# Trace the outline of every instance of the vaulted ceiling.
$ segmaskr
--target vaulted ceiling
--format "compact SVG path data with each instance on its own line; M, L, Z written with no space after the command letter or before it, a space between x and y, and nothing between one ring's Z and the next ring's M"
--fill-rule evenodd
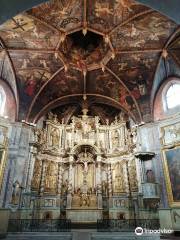
M133 119L137 122L143 121L147 122L152 120L153 101L158 88L168 76L180 76L180 42L179 38L180 30L176 23L152 9L132 0L120 0L108 1L96 0L92 1L86 0L55 0L40 5L28 11L14 17L0 26L0 68L1 78L9 84L14 93L18 107L18 120L36 121L44 114L51 109L63 106L64 112L77 112L81 102L83 94L86 94L92 113L105 117L113 116L117 112L123 110ZM110 107L117 110L109 110Z

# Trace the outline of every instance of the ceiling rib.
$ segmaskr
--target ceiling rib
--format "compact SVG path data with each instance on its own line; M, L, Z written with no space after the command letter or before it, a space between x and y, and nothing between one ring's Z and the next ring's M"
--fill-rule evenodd
M83 34L86 35L87 31L87 0L84 0L83 11Z
M119 50L114 52L117 54L135 54L138 53L136 54L145 53L151 53L149 54L154 53L159 53L163 51L163 49L145 49L141 50Z
M42 114L56 103L60 101L61 100L72 97L79 97L77 96L81 97L84 95L82 94L73 94L69 95L63 96L53 100L43 107L34 118L33 121L33 123L36 123L38 120L42 115ZM136 122L137 122L137 120L132 112L129 111L122 106L119 102L114 99L110 98L110 97L98 94L87 93L87 96L93 96L103 98L115 103L121 110L125 112Z

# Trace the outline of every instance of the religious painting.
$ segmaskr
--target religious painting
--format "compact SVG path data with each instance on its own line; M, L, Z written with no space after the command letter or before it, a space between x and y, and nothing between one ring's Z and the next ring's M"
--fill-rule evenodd
M116 163L114 167L113 174L113 192L118 195L121 193L125 193L126 192L125 185L124 170L124 168L123 163Z
M38 160L35 161L33 176L31 184L31 190L34 191L39 191L40 186L41 170L42 166L42 162Z
M44 184L44 188L45 192L51 193L55 194L57 189L57 172L58 168L56 163L54 162L52 162L48 161L46 167L46 175Z
M166 181L167 187L168 197L170 205L176 205L176 204L180 206L180 147L175 147L177 148L165 150L163 151L164 161L164 165Z

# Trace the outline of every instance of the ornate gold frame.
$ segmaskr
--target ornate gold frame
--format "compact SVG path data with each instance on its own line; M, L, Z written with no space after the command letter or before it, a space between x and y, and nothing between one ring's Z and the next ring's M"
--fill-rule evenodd
M170 150L174 150L180 148L180 143L173 148L167 148L167 147L162 149L162 153L163 165L165 177L166 186L167 192L168 200L170 207L180 207L180 201L174 201L172 189L170 177L168 166L168 165L166 157L166 152Z
M2 151L2 156L0 160L0 192L1 192L3 180L5 167L6 165L7 156L8 140L7 136L8 130L8 128L4 126L0 125L0 128L3 129L4 136L4 140L3 143L0 144L0 151Z

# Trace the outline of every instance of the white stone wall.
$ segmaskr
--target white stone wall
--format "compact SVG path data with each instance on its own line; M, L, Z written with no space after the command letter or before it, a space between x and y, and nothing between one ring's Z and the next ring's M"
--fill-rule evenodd
M23 188L24 187L26 186L26 181L28 169L29 157L29 143L31 139L31 127L22 123L12 123L8 122L9 132L8 133L9 141L8 153L6 169L4 176L3 187L1 193L0 203L2 207L7 207L11 201L12 193L13 189L13 185L17 180Z

